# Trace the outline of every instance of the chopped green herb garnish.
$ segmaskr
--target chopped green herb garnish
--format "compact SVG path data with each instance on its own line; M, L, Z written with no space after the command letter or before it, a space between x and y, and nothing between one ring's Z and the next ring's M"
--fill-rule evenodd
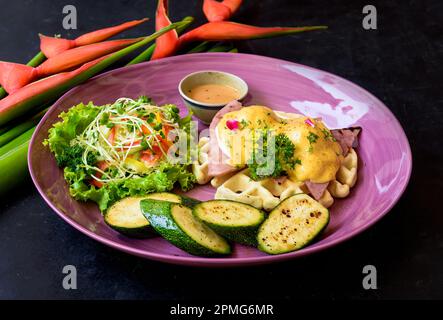
M119 102L118 101L115 105L117 112L117 113L121 115L125 113L125 109L123 104Z
M240 129L243 129L247 127L249 123L249 122L244 119L243 118L240 122Z
M129 124L126 125L129 132L134 132L135 130L135 126L134 125L129 123Z
M83 164L82 157L85 150L82 146L77 144L68 147L62 150L64 151L55 157L58 165L59 166L69 167L75 170L79 166ZM92 165L96 163L97 159L96 153L90 152L87 153L86 162Z
M179 114L179 110L176 105L170 104L166 104L168 105L164 105L161 107L163 111L162 112L165 118L173 122L178 122L180 119Z
M294 158L295 146L290 139L286 135L281 133L272 138L275 142L275 148L270 148L270 152L272 150L275 152L274 157L274 170L266 174L261 174L259 171L266 170L268 163L267 159L268 155L268 130L264 130L263 134L257 140L257 145L254 149L250 163L248 163L251 176L254 180L257 180L268 177L273 177L275 178L286 174L288 169L294 169L297 164L301 164L300 160ZM272 158L272 155L268 156Z
M141 146L143 150L151 149L150 148L150 147L144 136L143 139L141 141Z
M100 125L107 125L109 123L109 119L110 115L109 113L103 113L103 114L100 120Z
M108 175L108 176L113 178L117 176L118 174L118 169L115 167L107 167L105 171Z
M148 105L152 104L152 99L146 96L140 96L137 101L138 103L143 104L150 104Z
M323 129L321 130L324 135L324 137L327 141L329 139L335 142L336 142L336 140L332 134L328 129Z
M140 109L137 109L136 113L138 117L142 118L147 116L148 114L148 110L144 108Z
M310 146L308 150L310 152L314 151L313 150L313 144L316 143L319 137L318 135L312 132L311 131L307 137L308 140L310 144Z
M311 144L316 143L319 137L319 136L312 132L310 132L308 136L307 137L307 138L310 143Z
M151 112L151 113L148 114L148 118L145 120L149 123L151 123L155 120L156 116L155 114Z

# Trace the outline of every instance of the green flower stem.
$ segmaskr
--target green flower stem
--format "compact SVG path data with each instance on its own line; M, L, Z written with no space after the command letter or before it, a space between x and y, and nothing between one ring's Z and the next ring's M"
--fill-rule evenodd
M48 109L49 108L46 108L38 113L27 120L18 124L18 125L10 127L7 131L0 133L0 147L4 146L5 145L19 136L30 129L36 126Z
M233 46L231 45L217 45L207 51L210 52L228 52L233 49Z
M191 54L193 53L197 53L206 52L209 48L211 44L211 42L207 41L203 41L205 42L202 42L195 47L188 51L187 53Z
M28 176L27 163L27 154L30 140L35 129L35 127L33 127L5 145L0 148L0 194L3 194L22 183Z
M127 64L127 66L137 64L145 61L149 61L154 51L156 46L155 43L154 43L144 51L141 53ZM194 21L194 17L188 16L181 20L182 25L181 26L177 28L177 33L180 34Z

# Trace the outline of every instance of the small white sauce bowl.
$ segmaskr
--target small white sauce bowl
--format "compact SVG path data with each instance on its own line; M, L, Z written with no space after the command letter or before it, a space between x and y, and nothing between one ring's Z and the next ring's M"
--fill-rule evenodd
M219 71L209 70L205 70L192 73L183 78L180 82L178 88L180 94L187 108L191 110L195 116L201 120L204 124L209 124L217 112L227 104L220 104L206 103L192 99L186 93L193 88L200 85L211 84L217 84L230 86L234 88L239 92L239 96L238 100L240 101L245 98L248 93L248 85L243 79L233 74Z

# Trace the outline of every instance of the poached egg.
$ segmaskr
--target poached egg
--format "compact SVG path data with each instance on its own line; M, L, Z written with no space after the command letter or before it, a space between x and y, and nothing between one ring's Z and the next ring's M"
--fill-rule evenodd
M239 110L226 113L216 126L216 135L218 144L222 152L229 158L228 164L240 168L245 167L250 160L256 146L257 133L265 130L275 135L282 134L286 135L295 147L293 157L299 160L297 165L286 169L288 176L295 181L310 181L316 183L324 183L335 179L343 159L341 147L321 120L310 118L299 114L274 111L266 106L254 105L252 106L244 107Z

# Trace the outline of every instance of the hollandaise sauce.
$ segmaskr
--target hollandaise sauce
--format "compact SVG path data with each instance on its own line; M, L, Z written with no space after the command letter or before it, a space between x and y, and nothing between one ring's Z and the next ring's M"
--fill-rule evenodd
M187 95L192 99L200 102L214 104L225 104L233 100L239 99L240 95L239 91L235 88L227 85L217 84L203 84L194 87L188 90Z
M222 150L230 159L230 165L242 167L247 165L257 148L257 136L262 132L271 133L275 136L284 136L284 139L293 145L289 150L293 151L293 159L284 164L287 175L297 181L303 181L310 180L317 183L322 183L334 180L337 172L341 164L342 158L340 145L335 140L322 121L310 118L297 114L275 112L271 109L263 106L251 106L225 114L217 126L216 130L218 141ZM287 154L288 147L279 154ZM233 121L239 122L236 126L232 126Z

